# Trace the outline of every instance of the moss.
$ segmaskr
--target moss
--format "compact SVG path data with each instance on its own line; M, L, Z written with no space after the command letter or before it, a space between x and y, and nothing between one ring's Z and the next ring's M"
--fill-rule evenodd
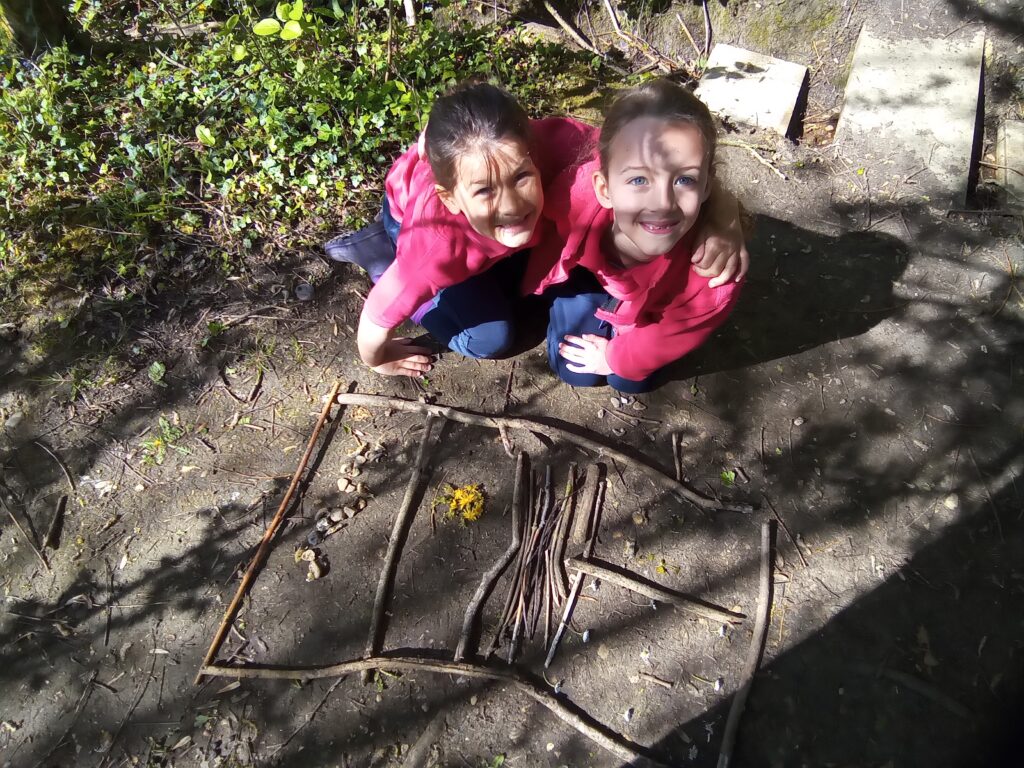
M747 46L758 52L772 55L809 48L814 40L836 23L839 17L839 8L835 0L802 0L798 2L788 2L783 5L765 4L759 10L748 5L744 38Z

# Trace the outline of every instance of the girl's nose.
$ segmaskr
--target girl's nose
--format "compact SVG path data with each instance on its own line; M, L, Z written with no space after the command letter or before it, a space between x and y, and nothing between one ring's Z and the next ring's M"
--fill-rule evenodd
M656 200L659 210L666 211L670 210L674 206L675 198L671 182L668 184L660 184L656 186Z

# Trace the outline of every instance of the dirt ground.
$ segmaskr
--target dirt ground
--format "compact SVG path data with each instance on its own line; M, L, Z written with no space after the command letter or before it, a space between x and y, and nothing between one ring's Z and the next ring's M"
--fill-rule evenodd
M912 183L871 195L850 159L822 141L807 141L775 155L785 181L741 148L723 147L723 177L755 215L750 276L738 311L704 349L675 367L658 391L623 404L608 390L574 390L556 382L534 337L514 359L473 362L449 354L423 384L374 376L358 364L352 337L367 280L346 268L324 279L313 254L302 254L139 307L98 300L74 308L74 322L53 326L49 345L8 327L0 353L2 615L0 625L0 762L4 766L620 766L624 763L504 684L422 673L293 682L193 679L244 567L281 500L333 381L366 392L538 419L590 434L671 473L673 435L681 435L686 480L701 493L758 505L753 515L701 511L657 490L643 473L609 464L605 518L595 556L661 584L752 616L756 612L761 522L779 519L773 604L765 654L740 726L735 764L749 766L1008 766L1021 764L1015 735L1024 691L1024 534L1021 475L1024 464L1024 284L1020 218L945 214L915 199ZM411 470L424 419L416 414L342 407L313 458L314 475L261 572L218 658L235 663L313 667L361 657L387 540ZM594 720L672 765L715 766L728 709L740 681L754 622L728 628L602 584L586 588L554 665L542 676L542 641L528 642L520 664ZM451 653L476 584L509 543L513 462L493 430L449 423L432 449L426 491L402 553L384 648ZM972 7L955 2L872 7L871 15L900 17L917 34L967 34L984 21L999 61L1020 60L1021 25L1012 3ZM328 571L312 583L294 556L321 510L356 509L358 497L368 502L322 545ZM482 484L488 498L483 518L466 526L431 517L430 507L446 485ZM567 444L513 431L511 439L564 484L569 465L602 460ZM76 365L115 339L117 384L76 376ZM41 542L64 495L64 521L45 568L10 518L31 522L28 535ZM489 641L506 591L503 579L484 611L484 639ZM834 80L813 88L809 114L835 107ZM294 286L316 273L314 300L297 301ZM850 41L838 34L833 59L844 62ZM853 29L869 12L852 8Z

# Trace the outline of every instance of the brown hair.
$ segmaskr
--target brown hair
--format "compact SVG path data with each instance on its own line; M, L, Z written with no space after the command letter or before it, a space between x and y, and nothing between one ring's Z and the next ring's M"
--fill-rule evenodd
M709 167L713 167L716 144L716 128L708 108L691 92L682 86L665 79L656 79L621 92L615 99L608 111L598 139L598 149L602 170L607 174L610 146L616 135L630 122L645 117L658 118L667 121L688 123L697 127L703 137L705 154Z
M435 102L431 110L425 133L426 154L437 183L447 189L452 189L456 183L457 161L460 156L476 145L492 143L509 138L519 139L530 146L531 134L529 118L516 99L502 89L490 83L478 81L468 81L457 86Z

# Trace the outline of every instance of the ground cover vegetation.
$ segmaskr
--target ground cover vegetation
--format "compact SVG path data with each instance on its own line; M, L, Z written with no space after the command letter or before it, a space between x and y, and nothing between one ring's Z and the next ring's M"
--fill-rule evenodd
M71 315L60 308L88 301L149 304L162 293L217 270L229 275L244 271L253 260L306 251L310 259L327 233L364 222L379 205L382 178L394 156L418 134L432 100L451 84L472 75L490 76L516 91L534 114L556 110L554 99L570 77L587 76L598 64L558 46L524 41L511 26L479 27L435 20L428 12L412 28L384 0L320 5L252 5L231 1L124 4L78 1L73 9L86 34L97 44L87 56L61 45L28 60L10 44L0 57L0 187L6 191L0 210L0 310L9 322L48 308L47 323L59 330ZM281 31L268 30L267 19L282 18Z

